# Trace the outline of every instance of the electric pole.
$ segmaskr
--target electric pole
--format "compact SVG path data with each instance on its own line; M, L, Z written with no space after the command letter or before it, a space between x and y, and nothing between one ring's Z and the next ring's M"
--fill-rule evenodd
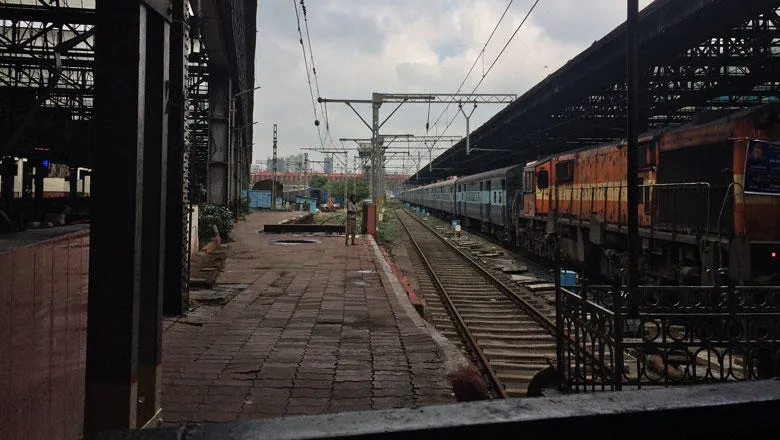
M303 186L308 188L309 184L308 174L309 168L309 160L308 153L304 153L304 162L303 177L304 175L303 182Z
M349 185L348 176L348 152L345 151L344 154L345 157L344 162L344 200L344 206L346 209L346 205L348 196L348 183Z
M354 164L353 169L355 173L357 173L358 167L358 157L354 155L353 160ZM357 193L356 189L357 185L357 175L353 180L353 194Z
M271 196L271 209L274 210L276 209L276 197L277 175L277 124L273 124L273 158L272 162L273 166L273 176Z

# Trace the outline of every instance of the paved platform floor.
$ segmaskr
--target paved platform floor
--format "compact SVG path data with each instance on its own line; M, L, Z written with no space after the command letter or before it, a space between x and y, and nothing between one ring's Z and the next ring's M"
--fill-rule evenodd
M166 425L199 422L255 419L280 416L405 407L454 401L446 377L446 365L454 362L450 351L414 312L383 269L375 244L366 237L360 237L358 245L345 247L343 236L305 236L259 234L265 222L277 222L286 216L280 213L259 213L238 224L231 243L225 268L218 280L217 289L238 290L227 304L200 307L188 316L166 320L163 340L163 419ZM312 240L316 243L282 244L276 240Z

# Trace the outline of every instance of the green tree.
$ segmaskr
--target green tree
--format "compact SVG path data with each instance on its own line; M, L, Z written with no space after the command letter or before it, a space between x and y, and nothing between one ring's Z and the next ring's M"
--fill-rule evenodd
M363 200L369 196L368 186L358 179L348 179L346 191L347 196L350 194L355 193L358 200ZM330 190L332 197L340 199L344 197L345 191L344 185L345 185L344 181L334 182L336 181L330 183Z
M311 187L324 188L328 182L328 179L324 177L316 175L310 176L309 185Z

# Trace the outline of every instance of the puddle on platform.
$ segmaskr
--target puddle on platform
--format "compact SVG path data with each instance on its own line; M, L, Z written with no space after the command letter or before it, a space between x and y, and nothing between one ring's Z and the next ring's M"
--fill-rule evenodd
M243 290L248 288L249 286L248 284L226 283L222 283L220 284L216 284L214 287L215 290L219 290L238 291Z
M274 241L275 244L282 245L296 245L309 244L313 244L320 243L316 240L304 239L281 239L283 240L278 240Z
M346 282L347 285L355 286L360 287L368 287L373 285L373 283L359 278L348 278Z

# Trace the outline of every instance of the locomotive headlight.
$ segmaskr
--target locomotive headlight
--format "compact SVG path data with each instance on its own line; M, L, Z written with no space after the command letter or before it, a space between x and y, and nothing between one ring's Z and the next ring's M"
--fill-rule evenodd
M777 252L773 251L770 254L771 258L775 259L777 256Z

